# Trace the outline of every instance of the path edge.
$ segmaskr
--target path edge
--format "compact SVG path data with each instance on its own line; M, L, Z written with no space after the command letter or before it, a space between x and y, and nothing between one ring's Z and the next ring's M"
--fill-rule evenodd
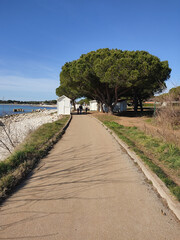
M113 130L110 129L94 116L90 116L92 117L108 131L123 149L130 157L134 162L135 163L139 166L141 170L149 181L151 181L153 186L162 198L166 201L167 205L171 210L180 222L180 204L171 193L170 191L157 175L153 172L150 169L134 151L130 149L130 147L124 142L115 134Z
M71 114L65 124L63 128L57 133L48 141L49 143L47 147L45 145L44 152L40 158L35 158L31 159L31 165L29 169L28 170L22 167L22 171L18 171L18 169L9 174L10 175L14 178L13 179L12 183L8 186L2 191L0 191L0 207L6 199L10 197L13 192L15 191L19 184L21 184L24 180L28 178L29 174L32 174L42 159L48 155L50 151L58 141L60 141L62 137L65 133L72 119L72 114ZM29 159L25 160L28 161L29 161ZM24 163L20 164L23 165L23 164ZM42 148L43 150L43 145Z

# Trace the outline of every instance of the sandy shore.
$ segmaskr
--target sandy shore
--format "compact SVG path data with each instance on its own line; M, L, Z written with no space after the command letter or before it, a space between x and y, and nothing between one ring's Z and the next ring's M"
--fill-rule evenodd
M55 121L58 119L57 110L53 109L54 110L45 110L41 112L37 112L22 114L11 115L11 116L0 118L1 124L6 126L4 127L0 126L0 161L4 160L10 154L7 148L12 152L14 148L12 145L11 140L15 146L16 146L23 141L28 134L36 129L41 125L45 123L47 123ZM4 128L6 128L5 129L7 133L5 133ZM9 134L10 138L9 140L8 136Z

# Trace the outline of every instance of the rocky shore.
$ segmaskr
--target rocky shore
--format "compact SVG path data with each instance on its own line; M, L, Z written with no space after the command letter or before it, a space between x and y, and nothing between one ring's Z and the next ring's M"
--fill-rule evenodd
M27 135L36 129L43 124L48 123L55 121L59 118L57 114L57 110L52 109L54 110L45 110L38 112L29 113L23 114L17 114L0 118L0 161L4 160L6 158L12 153L9 152L13 152L14 148L24 140Z

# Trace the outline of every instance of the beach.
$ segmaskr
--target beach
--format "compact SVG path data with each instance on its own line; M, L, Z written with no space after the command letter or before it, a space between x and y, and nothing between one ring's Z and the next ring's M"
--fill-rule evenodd
M14 148L18 146L27 136L30 133L36 129L43 124L52 122L58 120L59 116L58 117L56 108L51 110L43 110L39 112L28 113L22 114L17 114L0 118L0 149L0 161L4 160L6 158L10 155L10 152L13 152Z

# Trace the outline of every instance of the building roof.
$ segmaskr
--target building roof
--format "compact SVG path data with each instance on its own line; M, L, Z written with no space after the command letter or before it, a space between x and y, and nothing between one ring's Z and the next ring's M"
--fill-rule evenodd
M71 100L71 99L64 95L63 95L56 100L59 101L60 101L64 99L65 98Z
M96 103L98 101L94 100L91 100L88 102L92 103Z

